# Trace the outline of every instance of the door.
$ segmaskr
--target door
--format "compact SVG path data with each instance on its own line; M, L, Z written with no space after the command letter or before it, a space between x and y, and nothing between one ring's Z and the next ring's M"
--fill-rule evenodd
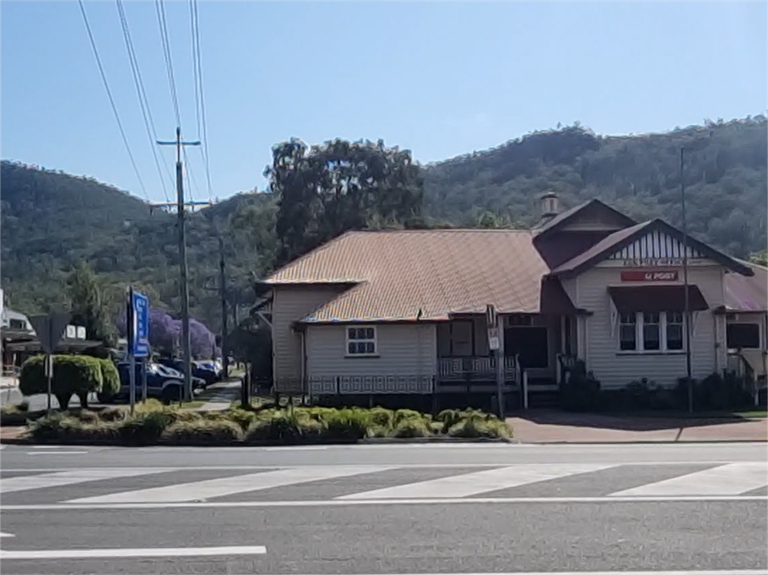
M518 354L521 366L525 369L543 369L549 367L548 330L544 325L540 327L511 327L506 329L504 339L505 355L510 358Z
M460 321L455 321L451 323L451 351L450 355L456 357L469 357L473 355L473 336L474 326L472 320L462 320Z

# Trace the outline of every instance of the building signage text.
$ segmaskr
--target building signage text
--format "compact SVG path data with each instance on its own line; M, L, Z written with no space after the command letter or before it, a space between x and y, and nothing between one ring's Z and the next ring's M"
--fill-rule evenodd
M678 281L679 274L677 270L670 271L666 270L628 270L621 272L621 281L626 282L673 282Z
M633 258L631 259L625 259L623 263L625 267L668 267L683 266L683 258Z

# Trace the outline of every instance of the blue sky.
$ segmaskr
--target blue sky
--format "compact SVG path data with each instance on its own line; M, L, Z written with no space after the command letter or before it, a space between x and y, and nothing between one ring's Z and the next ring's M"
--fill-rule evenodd
M378 140L412 150L417 161L429 162L491 147L529 132L577 121L601 134L619 134L663 131L716 118L728 119L766 113L766 3L578 2L275 2L199 0L199 13L212 195L221 198L265 184L262 172L273 144L294 136L315 144L335 137ZM0 152L3 158L94 177L145 198L126 153L101 80L77 2L3 1L1 5ZM157 202L165 199L141 116L115 2L108 0L84 3L112 91L149 198ZM160 138L172 138L175 124L154 2L147 0L125 0L124 5L151 109ZM197 138L189 10L187 0L166 0L166 12L184 136ZM201 152L188 150L194 182L189 186L196 201L209 199ZM161 151L170 167L172 150Z

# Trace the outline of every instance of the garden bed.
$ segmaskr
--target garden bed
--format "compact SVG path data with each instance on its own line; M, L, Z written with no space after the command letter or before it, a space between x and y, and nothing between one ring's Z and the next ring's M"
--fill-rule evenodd
M513 435L507 424L490 414L474 410L446 410L435 416L411 410L303 407L246 409L234 408L223 411L199 412L166 406L151 400L137 407L133 416L127 408L106 408L99 411L83 410L58 412L30 422L21 439L31 443L125 445L193 445L197 446L329 444L383 441L508 440Z

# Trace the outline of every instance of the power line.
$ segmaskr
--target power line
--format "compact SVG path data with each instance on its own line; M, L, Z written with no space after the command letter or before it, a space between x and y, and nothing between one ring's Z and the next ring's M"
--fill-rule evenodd
M135 52L133 45L129 27L122 2L122 0L116 0L116 3L131 67L134 83L136 88L144 122L163 191L166 201L169 201L169 197L168 192L155 145L157 138L154 124ZM168 169L167 163L163 162L168 175L172 180L173 178Z
M149 196L139 171L134 157L129 144L113 97L110 89L98 51L92 32L82 0L78 0L80 9L97 63L104 86L106 91L125 146L129 156L131 163L141 187L148 202Z
M202 62L200 42L199 21L198 4L197 0L190 0L190 17L192 28L193 60L198 128L198 134L200 134L200 128L202 123L202 144L201 151L203 158L206 175L209 200L212 200L212 187L210 173L210 167L208 145L207 126L205 108L202 67Z
M164 55L165 62L176 120L178 127L181 127L181 120L173 68L170 43L168 33L163 0L155 0L156 11L157 15Z

